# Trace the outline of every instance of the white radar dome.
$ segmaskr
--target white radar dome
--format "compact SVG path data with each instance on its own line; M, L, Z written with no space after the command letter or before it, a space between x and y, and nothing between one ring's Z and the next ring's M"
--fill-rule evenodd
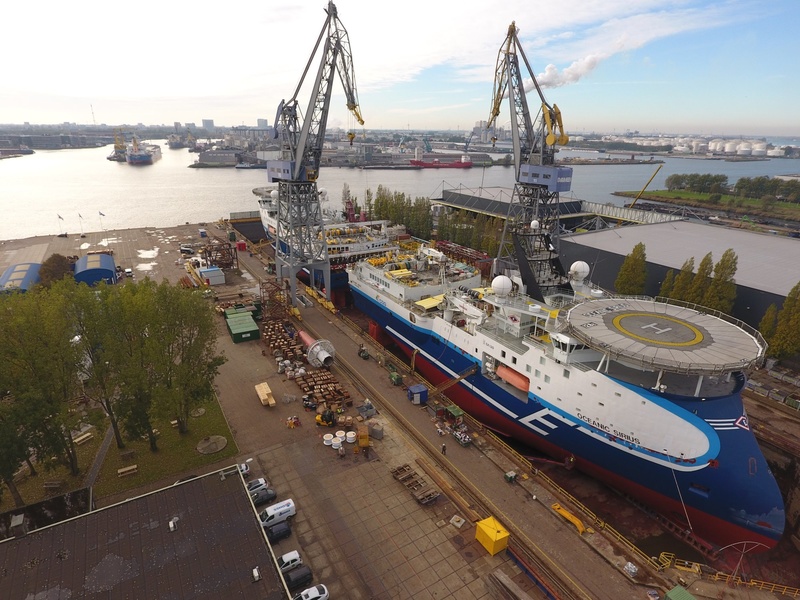
M492 280L491 287L495 295L500 297L504 297L508 295L512 290L513 284L510 278L504 275L498 275Z
M270 193L270 197L273 199L277 200L279 196L279 191L277 190L272 190Z
M540 224L538 220L532 220L530 226L532 230L538 230L540 226Z
M328 193L326 188L319 188L318 191L320 197L324 198L326 197Z
M584 281L588 276L590 272L590 268L588 264L584 261L575 261L571 266L569 272L570 278L577 281Z

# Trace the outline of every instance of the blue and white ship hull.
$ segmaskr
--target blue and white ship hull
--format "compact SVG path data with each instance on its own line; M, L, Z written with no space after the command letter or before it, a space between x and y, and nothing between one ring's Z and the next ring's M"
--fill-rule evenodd
M600 300L596 296L572 309L576 332L564 321L556 322L556 312L535 304L525 297L515 299L479 286L466 270L458 275L463 292L436 295L435 274L427 283L418 276L425 271L418 261L407 267L412 276L387 274L365 262L352 269L350 283L355 305L397 343L431 384L442 383L477 365L478 370L444 392L458 405L487 426L568 463L639 500L718 549L732 544L754 551L775 547L783 534L785 515L781 493L750 429L740 396L745 380L741 367L703 365L701 356L695 357L702 374L694 373L694 367L677 366L674 373L667 372L664 355L647 356L647 350L603 352L596 348L624 346L618 339L599 343L593 349L591 337L578 338L582 331L598 333L606 317L617 336L636 329L634 337L646 338L661 318L686 339L668 343L654 335L646 342L660 344L675 356L675 347L706 352L715 335L730 345L735 326L681 306L673 313L639 300ZM746 356L759 357L758 339L743 331L736 340ZM417 281L410 288L396 285L404 279Z

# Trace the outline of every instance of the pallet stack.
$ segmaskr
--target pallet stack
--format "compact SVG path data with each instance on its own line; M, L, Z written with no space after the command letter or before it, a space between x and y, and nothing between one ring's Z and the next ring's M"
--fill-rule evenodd
M340 384L330 372L323 370L308 371L305 375L294 378L296 382L304 394L312 395L319 402L325 402L329 404L335 402L341 402L348 405L351 404L349 392Z
M262 338L264 342L270 349L273 357L280 360L301 361L304 359L303 347L298 338L292 338L287 332L287 328L282 320L272 320L264 323Z

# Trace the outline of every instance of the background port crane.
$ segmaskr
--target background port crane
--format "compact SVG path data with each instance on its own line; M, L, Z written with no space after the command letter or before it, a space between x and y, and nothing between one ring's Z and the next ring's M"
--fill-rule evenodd
M326 191L316 189L330 103L334 74L338 71L345 93L347 106L359 124L364 125L359 109L348 34L338 17L337 8L329 1L325 10L327 17L299 83L292 97L280 102L275 121L275 135L280 138L281 159L267 161L268 181L278 183L278 189L271 192L278 203L276 243L276 265L279 277L289 279L292 303L296 305L296 273L305 267L310 272L311 281L315 281L315 271L322 271L326 297L330 300L330 266L320 200ZM312 85L311 96L305 118L301 119L298 96L319 48L322 47L322 58ZM355 134L351 131L347 134L352 143Z
M505 274L525 286L529 296L541 299L559 289L565 282L565 275L557 254L558 233L559 193L569 191L571 186L572 168L555 166L556 145L568 144L568 136L564 133L560 111L556 105L550 105L545 98L521 46L513 21L498 54L493 95L487 128L492 128L499 114L502 102L507 95L509 100L516 183L511 199L495 268L496 273ZM521 57L541 102L541 111L535 126L529 110L520 63Z

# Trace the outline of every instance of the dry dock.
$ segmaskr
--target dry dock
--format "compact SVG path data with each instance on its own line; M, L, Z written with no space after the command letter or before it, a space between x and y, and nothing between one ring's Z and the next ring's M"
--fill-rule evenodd
M681 579L697 598L765 599L782 597L765 591L714 584L695 574L678 571L648 572L641 564L636 578L625 573L624 566L637 558L598 528L580 535L576 526L552 509L553 503L569 506L569 501L524 472L512 482L504 474L519 467L514 457L497 449L482 431L473 431L474 444L462 448L452 437L440 437L428 411L408 402L405 386L415 382L406 376L402 386L390 386L387 371L376 359L379 350L348 327L345 320L315 305L301 309L302 320L297 326L334 343L337 354L333 373L348 387L355 402L370 397L378 407L384 438L374 440L368 457L350 450L342 460L322 439L331 429L315 427L313 412L304 412L296 383L278 372L274 359L262 354L263 346L253 342L233 344L221 323L219 345L228 358L216 382L218 396L243 458L254 457L254 476L266 476L282 497L292 497L299 506L292 537L277 544L277 553L298 549L315 572L315 583L326 583L333 598L473 599L504 597L493 595L493 580L509 579L531 598L547 598L506 551L492 556L476 541L474 519L493 515L510 531L514 542L535 554L532 570L542 569L551 597L596 599L645 598L648 588L664 592ZM208 236L228 239L228 231L211 224L119 231L3 242L0 248L0 270L19 262L39 262L51 254L77 255L104 248L113 249L116 263L142 277L178 281L185 273L178 245L205 242L198 229L205 228ZM422 505L392 476L391 469L409 463L442 494L433 504ZM267 276L262 261L243 252L239 258L243 275L230 274L227 286L234 290L256 289L257 280ZM258 400L253 386L268 380L277 401L274 407L264 407ZM367 361L358 356L360 343L369 345L371 356ZM302 426L290 428L285 425L289 417L297 416ZM149 486L154 489L173 483L173 479ZM125 499L104 498L99 505ZM446 456L440 451L444 439L447 446Z

